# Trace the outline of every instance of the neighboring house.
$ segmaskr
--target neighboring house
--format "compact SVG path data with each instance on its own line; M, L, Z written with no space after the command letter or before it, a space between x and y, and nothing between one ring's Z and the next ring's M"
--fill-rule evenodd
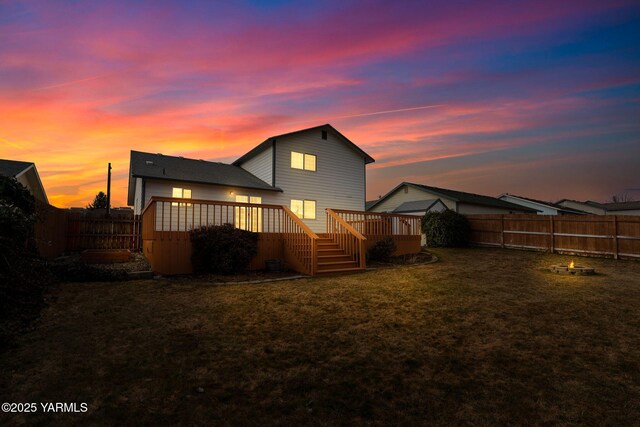
M563 199L557 202L558 205L575 209L579 209L592 214L601 215L631 215L640 216L640 201L601 203L590 201L583 202L567 199Z
M48 199L44 188L34 163L30 162L17 161L13 160L0 159L0 175L16 178L15 179L20 183L26 187L32 194L36 200L48 204Z
M583 215L588 213L585 211L560 205L555 203L542 201L521 196L506 193L500 196L499 199L505 201L537 210L539 215Z
M426 205L430 201L438 199L445 207L461 214L503 214L536 213L537 210L487 196L405 182L404 181L367 209L374 212L394 212L407 202L422 202Z
M128 203L138 215L152 196L156 196L264 204L286 205L314 231L322 233L326 232L326 221L325 208L356 210L362 211L365 206L366 182L366 165L375 160L329 124L270 137L231 164L222 163L134 151L131 152Z
M399 214L424 216L428 212L441 212L447 209L447 206L439 199L433 199L429 200L408 201L403 203L394 209L391 213Z

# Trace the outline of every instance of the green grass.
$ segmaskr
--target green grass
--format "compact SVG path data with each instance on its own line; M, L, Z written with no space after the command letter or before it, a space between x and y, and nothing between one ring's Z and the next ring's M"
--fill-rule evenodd
M434 250L440 261L429 265L380 270L357 275L297 280L257 285L220 285L170 280L99 284L65 284L52 290L53 301L34 330L21 338L16 348L0 354L2 402L88 402L87 414L0 414L0 423L107 424L379 424L493 425L497 424L630 425L640 420L640 262L579 258L577 263L596 267L599 275L583 277L557 275L542 269L552 264L569 262L570 257L494 249Z

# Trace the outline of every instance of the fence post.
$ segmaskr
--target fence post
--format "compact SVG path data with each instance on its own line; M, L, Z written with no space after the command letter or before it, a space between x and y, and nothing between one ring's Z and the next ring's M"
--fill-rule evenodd
M505 248L504 229L504 214L502 214L500 215L501 219L501 248Z
M618 233L617 220L617 216L613 214L613 245L614 249L613 256L614 254L614 259L618 259L619 258L618 249Z
M554 215L550 215L550 253L553 254L554 252Z

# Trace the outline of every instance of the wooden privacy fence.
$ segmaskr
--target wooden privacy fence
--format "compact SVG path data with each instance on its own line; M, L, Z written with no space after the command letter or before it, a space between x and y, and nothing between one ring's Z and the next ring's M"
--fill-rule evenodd
M135 216L128 218L95 218L83 216L79 213L68 213L67 218L66 252L73 252L88 249L120 249L139 250L141 246L141 220L140 216Z
M37 251L43 258L54 258L60 256L65 252L66 246L67 218L68 211L37 201L36 205L37 221L34 226L34 237Z
M605 256L616 258L640 258L640 216L568 215L564 216L529 215L471 215L467 216L471 226L471 244L512 248L549 251L553 252Z

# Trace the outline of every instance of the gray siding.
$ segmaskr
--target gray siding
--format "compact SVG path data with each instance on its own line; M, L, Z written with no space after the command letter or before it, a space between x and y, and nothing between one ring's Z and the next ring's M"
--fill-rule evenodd
M241 164L239 166L256 176L270 185L274 185L272 181L273 176L272 172L273 168L273 150L271 146L265 150Z
M291 199L316 200L316 220L302 219L313 231L321 233L326 232L326 208L357 210L364 211L365 197L365 158L329 132L327 140L321 139L321 130L316 130L277 139L276 144L276 186L283 190L281 203L289 207ZM291 168L291 151L299 152L316 155L316 172Z
M281 193L273 191L269 191L239 188L215 185L188 183L178 181L160 180L146 179L145 196L145 206L152 196L163 197L172 197L172 191L173 187L187 188L192 190L192 199L198 199L229 202L235 202L235 195L244 195L258 197L262 197L262 203L267 204L282 204Z

